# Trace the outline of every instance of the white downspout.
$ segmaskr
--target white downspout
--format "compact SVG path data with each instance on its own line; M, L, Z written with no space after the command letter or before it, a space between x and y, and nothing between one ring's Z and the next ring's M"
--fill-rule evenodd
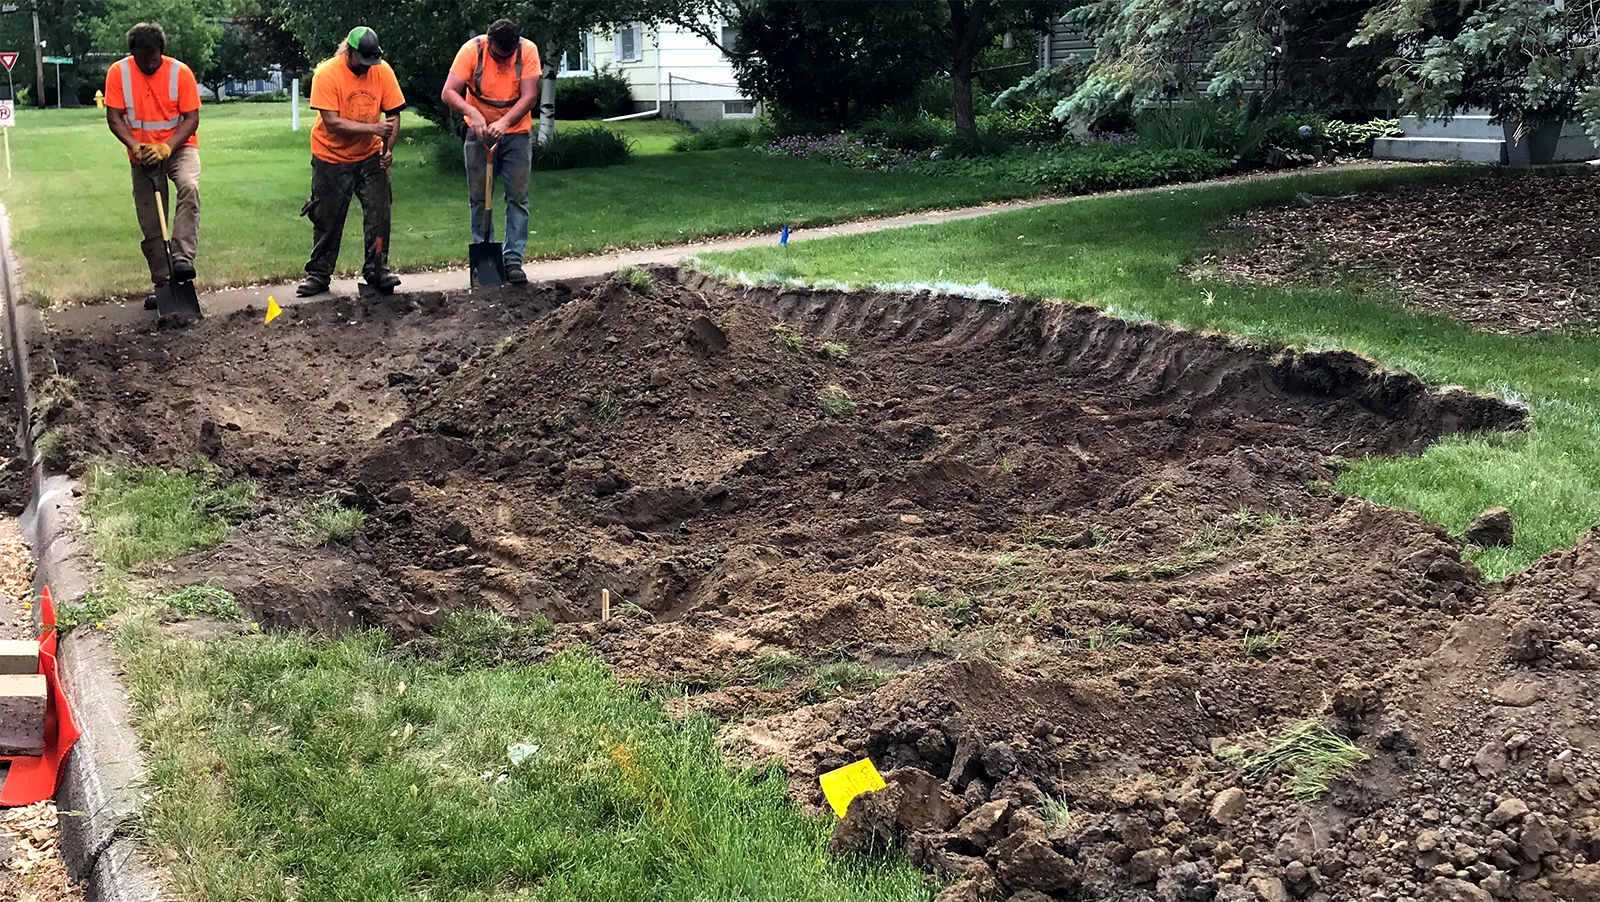
M660 28L658 27L655 35L656 67L656 105L654 109L642 112L607 118L602 121L612 122L646 118L657 116L662 112L662 71L661 62L662 54L661 47Z

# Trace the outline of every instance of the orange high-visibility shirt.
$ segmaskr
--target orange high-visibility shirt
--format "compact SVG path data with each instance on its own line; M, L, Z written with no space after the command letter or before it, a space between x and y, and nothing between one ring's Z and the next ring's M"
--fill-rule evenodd
M542 69L538 49L532 41L521 38L519 52L503 63L496 60L489 48L487 36L480 36L470 40L459 49L449 72L466 82L465 96L468 102L482 113L487 122L497 122L520 98L520 81L524 78L540 79ZM505 130L507 134L530 133L532 125L531 110Z
M375 123L385 116L399 112L407 105L394 72L387 61L381 61L359 76L351 70L344 55L340 54L321 63L313 74L310 106L315 109L332 111L341 118L363 123ZM311 134L311 147L314 156L329 163L344 164L359 162L382 150L382 139L372 135L350 135L338 134L327 128L319 115Z
M170 139L176 130L182 114L199 110L201 105L196 78L189 66L168 56L163 56L161 65L153 75L146 76L138 67L131 55L113 64L107 71L104 102L107 108L120 110L138 143L162 143ZM184 146L198 147L197 135L190 135Z

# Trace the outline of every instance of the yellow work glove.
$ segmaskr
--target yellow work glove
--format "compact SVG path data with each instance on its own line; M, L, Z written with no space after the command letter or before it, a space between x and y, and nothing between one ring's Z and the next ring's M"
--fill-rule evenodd
M162 142L154 143L141 143L134 149L134 154L137 161L146 166L155 166L166 160L171 154L171 148Z

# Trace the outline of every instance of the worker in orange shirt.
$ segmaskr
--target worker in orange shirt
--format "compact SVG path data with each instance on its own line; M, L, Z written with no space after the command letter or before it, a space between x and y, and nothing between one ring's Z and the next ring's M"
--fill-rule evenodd
M300 212L312 221L314 247L297 294L302 297L327 292L337 262L344 225L352 195L362 204L365 253L362 275L368 285L388 294L402 281L388 269L392 198L389 173L400 113L407 104L392 68L384 59L375 30L357 25L340 44L334 56L320 64L313 73L310 104L320 114L311 134L312 164L311 196Z
M111 132L128 148L136 213L144 239L141 245L154 286L159 287L171 280L182 282L194 280L199 228L199 184L201 168L196 135L201 105L195 75L188 65L164 55L166 36L160 24L138 23L127 32L129 56L109 66L104 89L107 124ZM171 242L172 259L169 271L156 199L159 191L164 209L172 210ZM177 204L168 203L168 180L176 187ZM145 307L155 307L154 293L146 298Z
M531 162L532 109L537 102L541 67L538 49L532 41L520 38L516 25L504 18L490 24L487 34L471 39L458 50L441 93L441 100L467 121L464 152L469 194L470 224L473 243L493 241L493 220L485 205L488 156L492 151L494 170L501 182L506 208L505 237L503 248L506 280L517 285L528 281L522 265L528 235Z

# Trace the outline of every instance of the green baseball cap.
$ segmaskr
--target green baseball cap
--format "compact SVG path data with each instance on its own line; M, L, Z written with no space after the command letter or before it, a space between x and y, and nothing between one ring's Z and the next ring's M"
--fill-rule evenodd
M362 63L369 66L376 66L382 60L382 53L377 34L372 28L365 26L356 26L348 34L346 40L347 45L356 52Z

